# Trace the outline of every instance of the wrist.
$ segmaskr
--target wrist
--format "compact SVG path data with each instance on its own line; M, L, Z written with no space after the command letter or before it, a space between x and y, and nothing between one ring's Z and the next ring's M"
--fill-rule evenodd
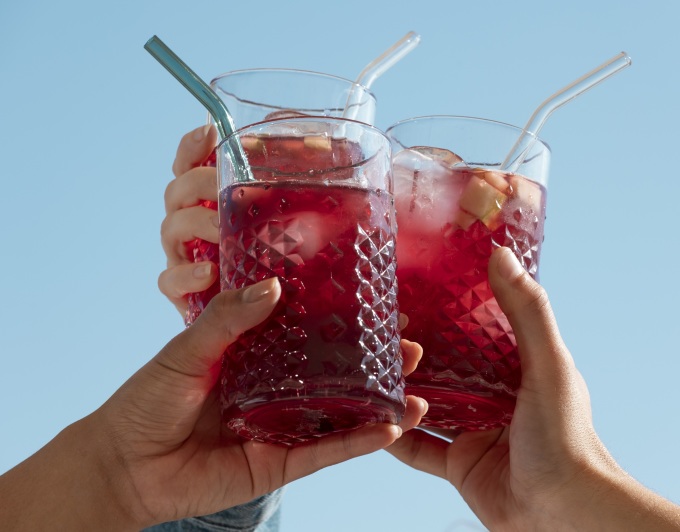
M67 436L77 451L74 455L78 457L78 464L74 466L80 469L80 477L83 481L82 485L75 488L77 496L82 498L88 522L95 524L93 530L138 531L147 524L143 516L135 488L128 475L124 458L117 453L110 434L101 429L107 424L100 422L101 409L66 429L72 432Z
M653 530L657 532L680 530L680 508L646 488L620 468L603 447L602 452L597 454L596 458L576 465L571 479L567 481L553 494L543 499L548 517L552 521L550 530L573 530L581 532L609 530L617 532L647 530Z
M109 458L106 445L100 445L100 435L96 433L96 427L88 417L69 426L33 455L0 477L0 521L6 530L88 530L117 531L140 530L130 512L120 504L119 481L115 465L106 463Z

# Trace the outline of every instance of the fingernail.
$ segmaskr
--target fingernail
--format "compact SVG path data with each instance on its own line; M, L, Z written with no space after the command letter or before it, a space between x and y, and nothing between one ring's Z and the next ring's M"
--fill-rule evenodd
M259 301L269 294L274 288L279 279L273 277L272 279L268 279L257 284L249 287L243 292L243 301L247 303L254 303Z
M395 426L395 427L397 431L397 438L401 437L403 433L403 429L400 426L396 425Z
M212 264L206 263L208 264L201 264L194 268L193 275L195 278L202 279L210 276L212 268Z
M509 248L502 248L501 255L497 267L498 271L502 278L507 280L511 280L517 277L525 271L514 254Z
M205 125L201 127L196 129L193 134L193 138L196 142L200 142L201 141L205 138L209 131L211 126L209 125Z
M425 399L421 398L420 399L421 405L423 410L423 414L421 415L425 415L429 409L429 404Z

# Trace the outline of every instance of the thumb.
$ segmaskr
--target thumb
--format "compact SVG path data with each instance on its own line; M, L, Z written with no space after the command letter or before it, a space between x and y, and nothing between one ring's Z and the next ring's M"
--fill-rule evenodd
M528 386L541 388L547 385L554 386L564 374L563 370L573 367L573 361L562 339L546 292L523 268L511 250L507 248L498 248L492 255L488 267L490 285L501 309L506 315L515 334L522 368L522 387Z
M243 289L224 291L215 296L196 321L182 333L174 338L156 357L156 361L169 368L186 375L197 376L205 376L209 374L215 379L224 350L242 333L260 323L271 313L281 294L281 289L278 279L274 277Z

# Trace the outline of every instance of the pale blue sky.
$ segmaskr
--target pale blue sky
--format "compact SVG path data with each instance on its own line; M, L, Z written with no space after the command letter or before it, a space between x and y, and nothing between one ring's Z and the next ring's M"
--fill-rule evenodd
M181 318L157 291L156 278L165 265L159 239L165 185L171 178L170 168L180 135L205 121L205 110L142 49L151 35L157 34L205 79L228 70L258 67L287 67L321 71L350 78L410 29L422 34L422 45L373 85L378 99L377 125L383 128L400 119L424 114L460 114L495 119L521 126L544 97L624 49L633 57L633 66L554 113L541 135L553 149L541 278L549 292L566 341L590 387L596 428L618 461L645 484L680 504L677 457L680 350L677 343L680 289L676 281L680 184L675 170L679 141L679 3L671 1L467 2L377 0L236 2L160 0L121 0L113 3L26 0L0 3L0 244L0 292L5 300L0 312L0 472L27 457L65 426L93 410L182 327ZM283 532L369 530L454 532L476 521L456 492L443 481L408 469L383 452L321 472L288 487Z

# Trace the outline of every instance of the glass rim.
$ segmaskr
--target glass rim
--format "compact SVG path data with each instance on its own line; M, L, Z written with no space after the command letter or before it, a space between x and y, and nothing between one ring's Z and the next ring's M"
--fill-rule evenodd
M462 115L450 115L438 114L436 115L425 115L407 118L395 122L385 129L385 135L391 138L389 134L392 129L405 124L417 122L424 122L428 120L433 120L444 121L453 120L486 123L514 130L518 135L522 133L523 128L501 121L491 119ZM549 144L541 138L531 132L526 132L539 143L551 154L552 150Z
M232 76L237 76L259 72L279 74L289 73L310 75L316 77L320 77L342 82L351 86L360 87L363 91L371 96L374 100L378 100L371 89L355 81L331 74L308 70L289 68L272 68L265 67L261 68L239 69L224 72L214 77L209 83L212 88L216 83L225 78Z
M339 117L330 117L309 115L305 116L283 117L274 119L263 120L243 126L235 130L229 135L218 143L214 150L220 150L225 142L242 133L247 130L264 125L274 125L283 122L295 122L299 123L310 122L325 122L355 124L366 130L371 130L379 136L384 138L389 145L389 139L384 131L374 125L363 122L357 120Z

